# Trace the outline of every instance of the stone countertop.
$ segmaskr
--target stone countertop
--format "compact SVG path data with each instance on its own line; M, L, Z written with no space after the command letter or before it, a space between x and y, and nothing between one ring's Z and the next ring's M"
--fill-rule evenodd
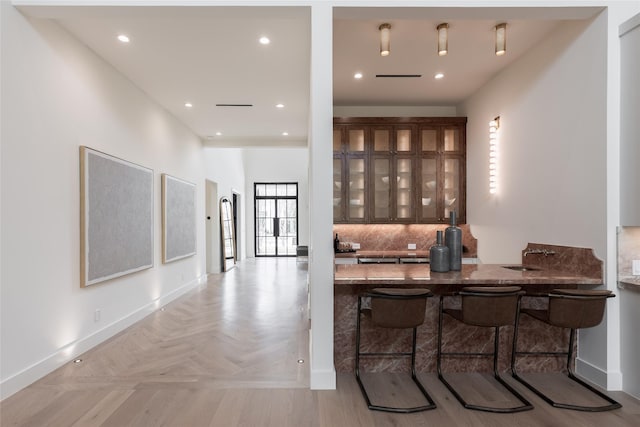
M427 265L396 264L359 264L357 265L336 265L335 270L334 283L336 287L343 285L383 285L387 286L398 285L461 285L465 286L488 285L601 285L603 280L565 271L542 268L538 270L520 271L504 268L504 264L464 264L461 271L442 273L432 273Z
M632 290L633 291L640 292L640 276L622 276L618 278L618 287L622 289Z

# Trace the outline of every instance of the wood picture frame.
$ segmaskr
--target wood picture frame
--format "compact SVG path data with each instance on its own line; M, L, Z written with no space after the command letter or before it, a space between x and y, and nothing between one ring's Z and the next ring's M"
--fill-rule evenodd
M81 145L80 150L80 228L81 288L153 267L154 223L153 198L153 170Z
M162 183L162 262L167 263L195 255L197 243L196 232L196 184L162 173L161 177Z

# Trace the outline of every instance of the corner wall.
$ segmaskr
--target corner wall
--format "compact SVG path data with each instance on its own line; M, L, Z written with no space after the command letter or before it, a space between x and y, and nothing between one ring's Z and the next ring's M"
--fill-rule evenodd
M1 330L0 371L2 399L120 331L198 284L204 274L204 221L198 218L197 255L165 265L161 261L161 208L160 173L167 173L197 184L197 212L204 212L204 172L200 140L123 76L52 21L26 18L4 0L1 4L2 153L1 162ZM81 289L79 277L79 145L84 145L150 168L154 169L154 268ZM95 320L95 310L100 310L100 320Z

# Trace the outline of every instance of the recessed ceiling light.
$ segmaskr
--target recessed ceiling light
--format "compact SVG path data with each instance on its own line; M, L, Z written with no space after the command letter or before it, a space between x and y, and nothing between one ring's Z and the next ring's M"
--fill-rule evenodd
M437 79L441 79L445 76L444 75L443 73L438 73L434 75L434 78Z
M264 36L262 36L261 38L260 36L259 42L264 45L266 45L270 43L270 39L268 37Z
M363 76L363 74L359 72L358 72L354 74L354 78L357 79L361 79Z
M216 136L221 136L222 134L222 133L218 131L218 132L215 133Z
M81 363L83 360L79 358L78 359L74 359L73 362L75 364Z
M289 133L285 131L286 132L282 132L283 137L284 136L288 136L289 134Z
M280 103L275 105L277 106L275 107L282 109L280 108L284 108L284 104Z
M190 103L188 102L183 105L187 108L191 108L194 106Z
M124 43L129 43L130 41L129 37L123 34L121 34L117 36L118 40Z

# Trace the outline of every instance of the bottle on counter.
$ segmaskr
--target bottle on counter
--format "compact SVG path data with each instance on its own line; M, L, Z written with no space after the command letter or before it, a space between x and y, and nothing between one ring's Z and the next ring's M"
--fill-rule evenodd
M338 236L337 232L335 235L334 242L334 252L337 253L339 249L340 242Z
M450 226L445 231L445 244L449 249L449 255L450 259L449 264L449 269L452 271L460 271L462 264L462 230L456 225L456 215L455 211L450 211Z
M450 268L450 259L449 248L443 244L443 231L438 230L436 234L436 244L430 247L430 270L433 272L448 272Z

